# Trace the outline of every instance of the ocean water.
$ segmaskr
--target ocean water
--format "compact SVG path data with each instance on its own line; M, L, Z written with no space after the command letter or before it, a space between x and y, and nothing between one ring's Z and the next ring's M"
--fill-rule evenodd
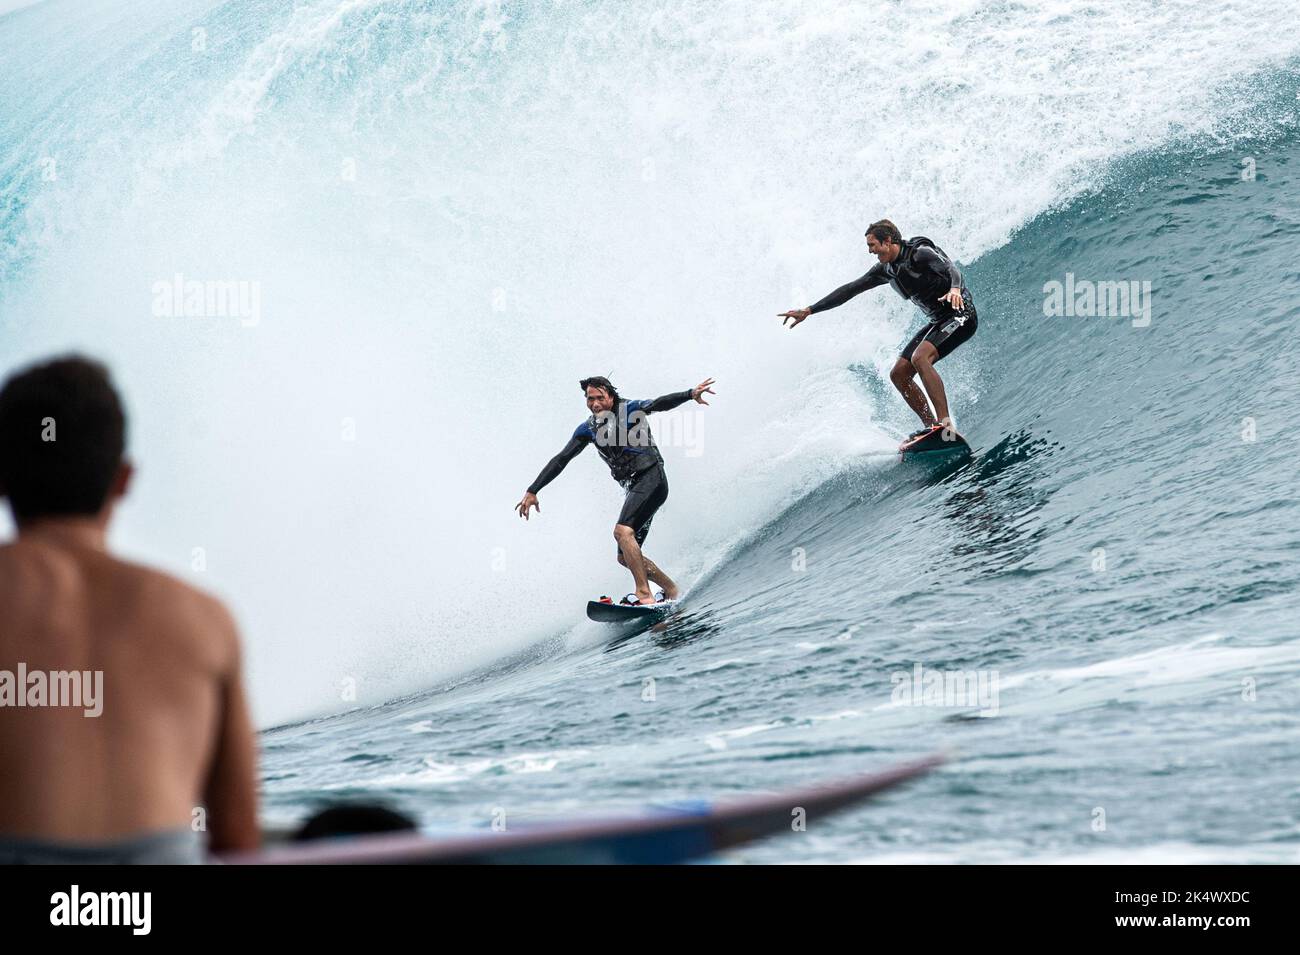
M128 399L139 481L115 528L115 545L224 596L240 617L262 746L266 820L285 826L332 799L381 799L440 829L622 812L689 798L721 798L870 770L939 749L952 757L937 773L867 807L730 855L748 862L1294 862L1300 860L1300 621L1296 597L1300 536L1288 426L1300 398L1300 38L1281 30L1289 3L956 3L930 9L821 3L424 2L385 0L112 3L48 0L0 17L0 339L6 368L70 347L108 358ZM509 508L585 413L575 381L599 372L640 398L719 378L714 406L685 408L655 421L673 489L645 549L690 589L680 612L652 631L620 635L580 619L584 599L627 589L609 536L620 493L591 455L574 461L526 525ZM891 451L912 422L883 375L918 318L886 288L785 332L774 317L865 271L864 224L884 214L960 259L980 312L979 334L940 365L971 458L901 461ZM238 317L158 315L157 286L176 276L255 287L257 308ZM1047 314L1053 284L1123 283L1135 292L1126 315ZM982 696L903 694L929 673L963 678Z

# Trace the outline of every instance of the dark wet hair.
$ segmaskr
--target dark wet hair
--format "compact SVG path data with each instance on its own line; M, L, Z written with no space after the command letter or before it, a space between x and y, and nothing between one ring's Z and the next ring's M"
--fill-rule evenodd
M9 378L0 392L0 495L8 497L14 516L19 521L46 516L99 514L122 461L125 445L125 415L106 368L102 364L77 356L66 356L30 367Z
M588 387L596 387L605 390L616 404L620 399L619 394L609 379L603 376L593 376L581 380L579 383L584 395Z
M900 232L893 222L887 219L883 219L871 224L864 235L875 237L878 241L894 244L902 244L902 237Z

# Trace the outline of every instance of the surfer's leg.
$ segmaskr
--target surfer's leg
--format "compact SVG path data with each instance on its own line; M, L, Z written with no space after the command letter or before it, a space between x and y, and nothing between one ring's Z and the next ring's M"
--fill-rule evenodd
M663 588L665 599L674 600L679 594L679 587L642 551L642 560L648 580ZM620 551L619 563L626 567L626 562Z
M915 370L912 364L905 358L899 357L890 375L891 380L906 402L920 418L923 425L928 427L934 424L935 420L925 396L914 382Z
M679 589L673 580L665 573L642 551L641 556L648 580L662 588L666 599L671 600L678 599ZM621 565L628 567L628 565L620 549L618 560ZM642 536L638 543L643 543L644 537Z
M649 503L645 518L636 530L635 537L638 544L643 546L650 529L654 515L666 500L668 495L667 478L661 476ZM642 557L649 579L661 587L667 600L675 600L679 595L679 589L673 580L642 552Z
M926 392L933 404L935 413L940 424L950 424L949 411L944 386L933 365L938 356L937 350L931 342L923 341L912 354L912 364L917 369Z
M642 472L630 487L614 531L619 547L619 562L633 574L638 598L642 603L654 603L647 578L664 587L666 597L673 598L677 591L676 585L651 562L644 557L641 548L648 534L654 515L667 499L668 487L663 469L660 465Z
M676 600L679 594L679 589L673 580L655 565L656 564L642 553L643 560L649 580L661 587L667 600Z
M630 570L634 578L636 596L641 603L654 603L653 596L650 591L645 563L639 545L636 540L633 528L625 524L616 524L614 530L614 535L620 549L619 562Z
M938 361L953 351L975 333L978 323L973 304L967 296L967 304L964 310L948 321L931 326L924 338L912 353L911 359L933 404L939 424L952 427L944 385L933 365Z

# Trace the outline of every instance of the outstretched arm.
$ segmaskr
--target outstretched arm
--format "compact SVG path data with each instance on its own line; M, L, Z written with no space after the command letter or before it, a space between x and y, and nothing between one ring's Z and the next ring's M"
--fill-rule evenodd
M847 302L861 293L885 283L887 279L883 273L882 267L878 264L871 269L861 277L838 288L808 308L810 315L837 307Z
M563 449L547 463L515 508L524 519L528 519L530 509L536 508L540 514L540 505L536 496L538 492L557 477L572 459L580 453L589 441L583 433L583 428L580 428L570 439Z
M703 394L716 394L710 386L716 382L713 378L709 378L694 388L681 392L668 394L654 399L629 402L629 411L640 411L646 414L671 410L691 400L704 405L709 405L703 398Z
M636 407L629 409L633 411L641 411L645 413L663 412L671 410L691 400L693 396L693 389L688 389L684 391L665 395L652 399L636 402Z
M528 489L529 494L536 494L559 475L571 460L583 450L588 442L584 440L575 434L558 454L548 462Z
M807 308L797 309L782 313L778 316L786 320L793 319L789 327L794 328L812 314L840 306L863 292L883 284L888 280L881 265L877 264L861 277L838 288Z

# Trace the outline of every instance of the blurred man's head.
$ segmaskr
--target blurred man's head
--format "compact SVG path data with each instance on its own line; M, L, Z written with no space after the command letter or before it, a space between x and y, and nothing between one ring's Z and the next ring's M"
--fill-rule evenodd
M0 495L7 497L16 522L21 524L44 518L103 515L113 499L125 492L131 470L124 460L125 420L121 403L103 364L70 355L13 374L0 390Z

